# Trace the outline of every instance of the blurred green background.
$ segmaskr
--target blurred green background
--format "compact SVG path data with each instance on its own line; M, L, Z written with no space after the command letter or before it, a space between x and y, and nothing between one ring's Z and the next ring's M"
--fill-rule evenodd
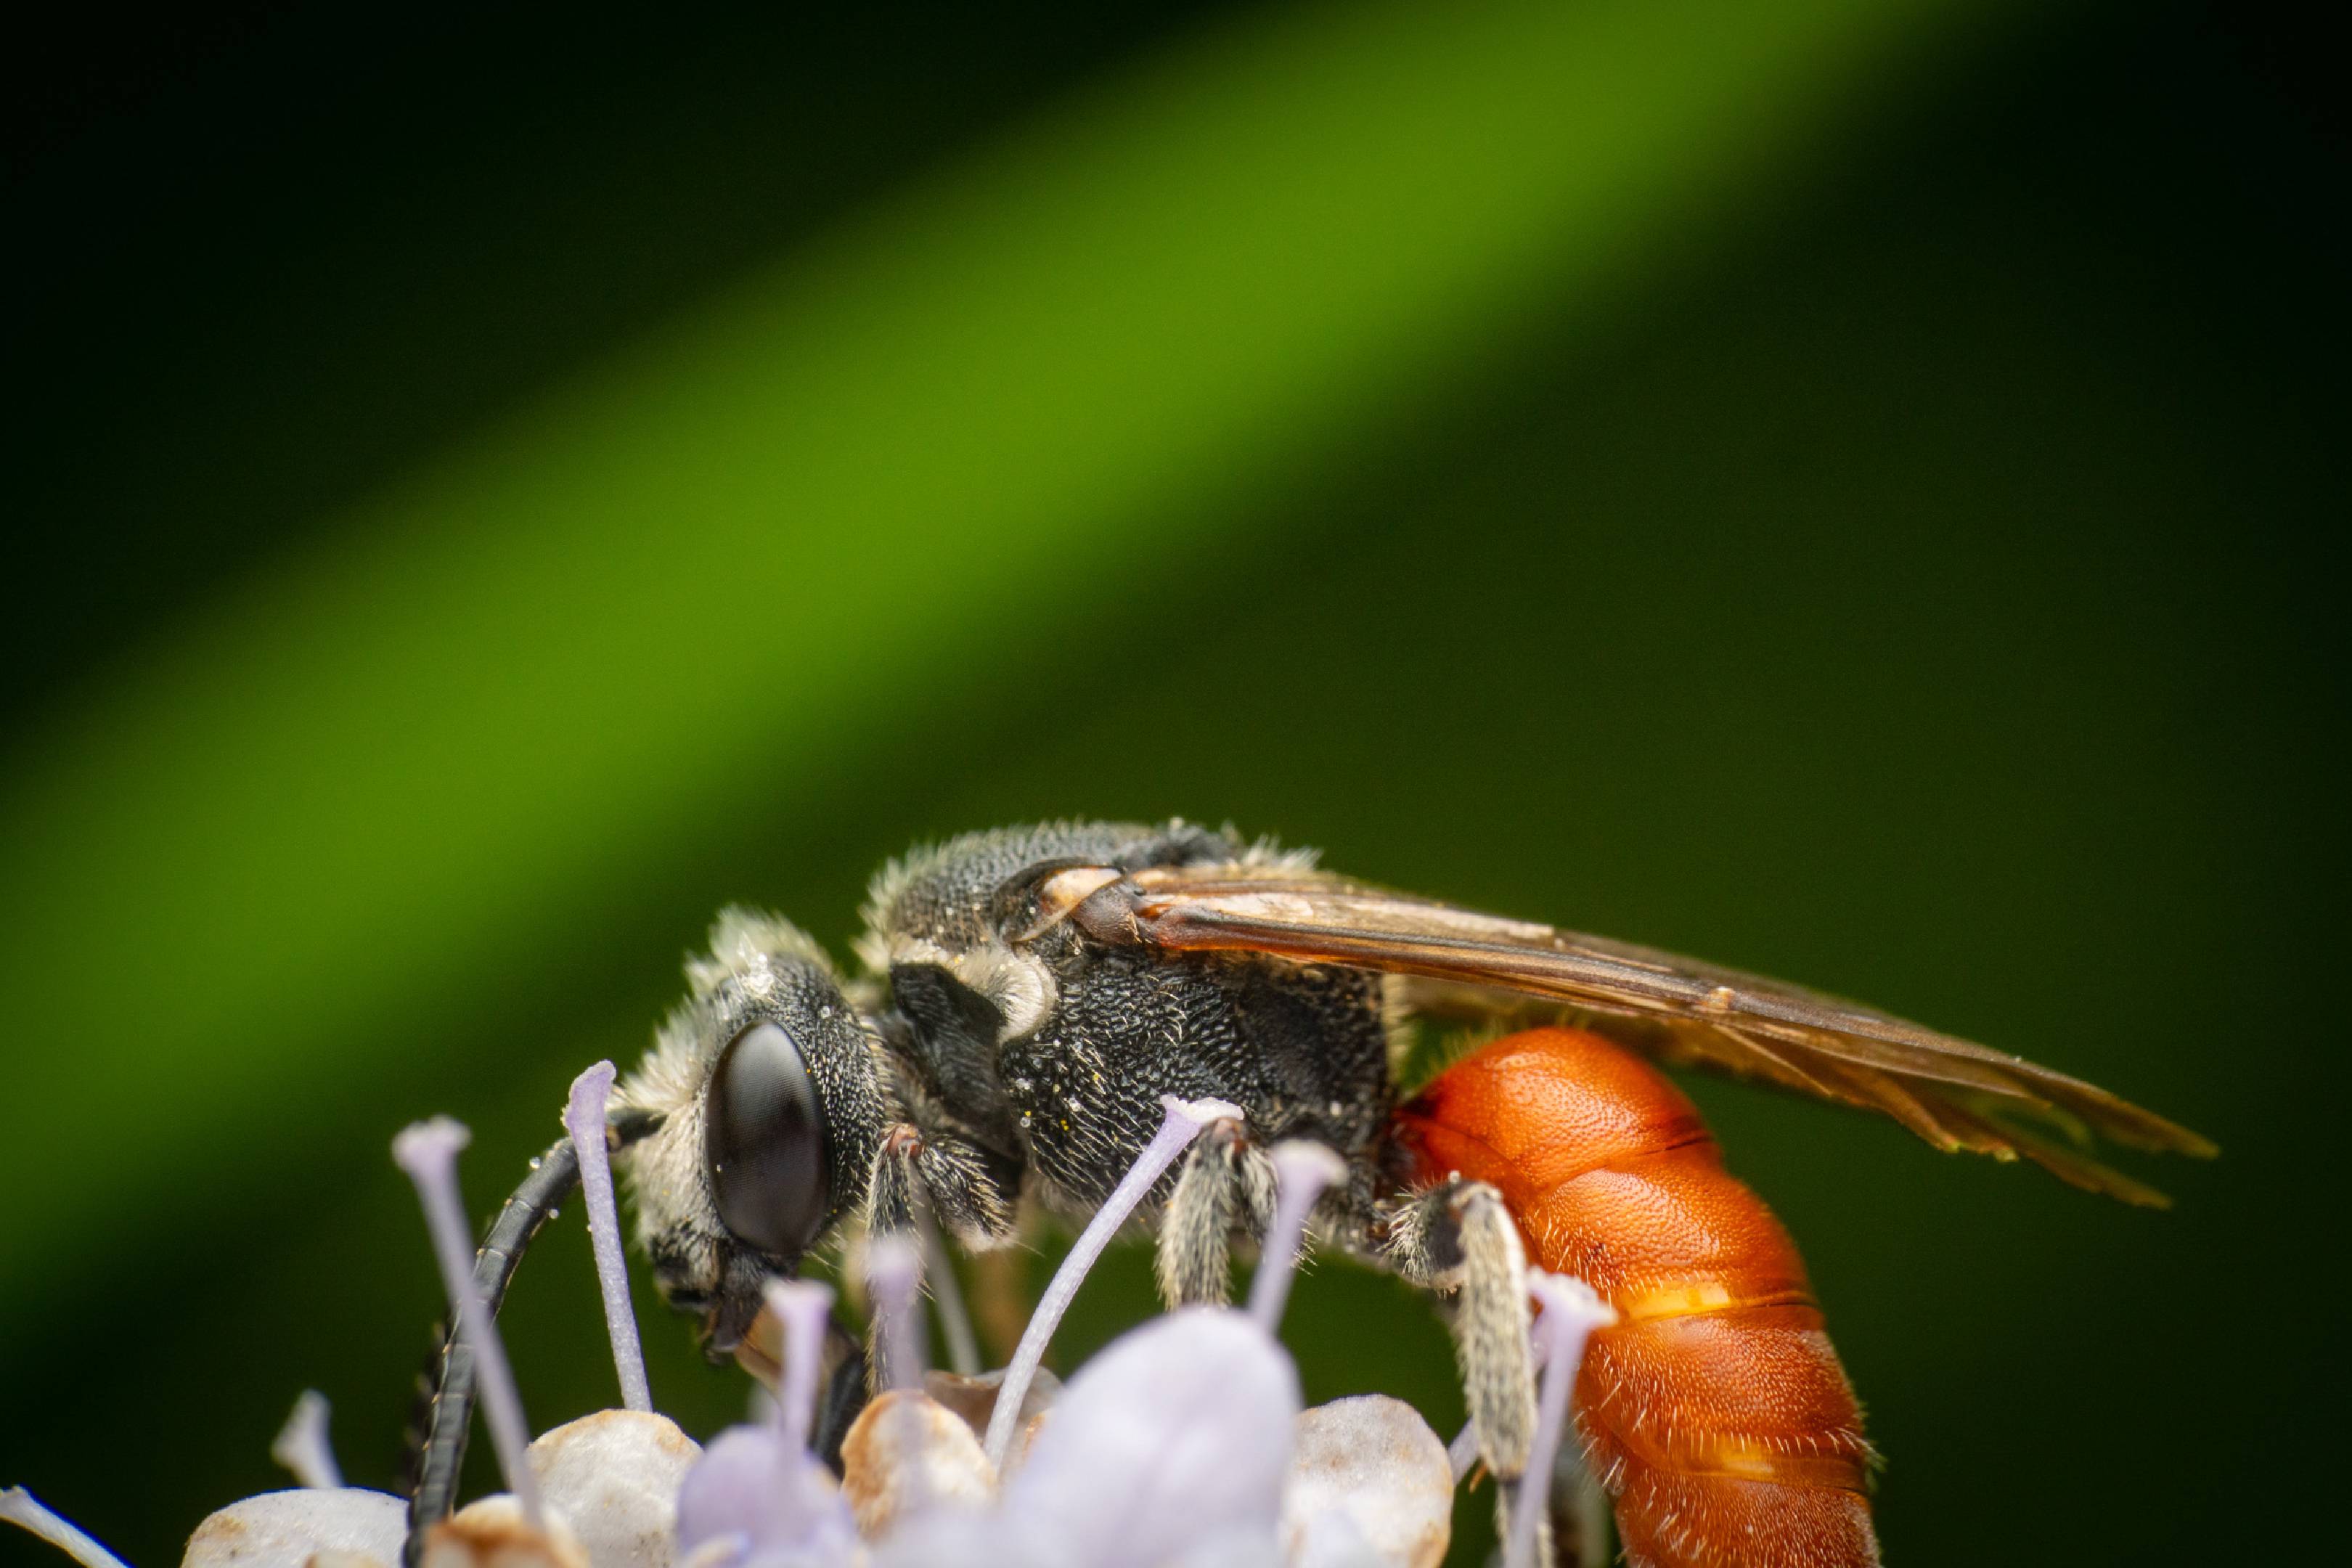
M0 1482L23 1482L143 1567L168 1563L205 1511L278 1481L266 1447L298 1389L322 1388L352 1478L389 1485L437 1289L389 1135L435 1110L472 1123L471 1203L485 1211L551 1134L565 1082L597 1056L632 1062L716 905L770 903L839 946L869 870L919 838L1062 814L1234 819L1385 882L1695 952L1854 994L2090 1077L2219 1138L2219 1164L2134 1165L2179 1198L2169 1215L2105 1205L2030 1173L1935 1156L1889 1126L1731 1087L1696 1085L1731 1157L1798 1235L1882 1448L1881 1532L1897 1563L2215 1561L2301 1554L2331 1462L2327 1145L2342 1028L2307 999L2339 973L2345 643L2328 537L2344 523L2345 147L2314 41L2263 7L1812 0L1790 5L866 7L856 20L263 5L154 24L103 12L54 19L7 59L10 606L0 638L0 1026L13 1096L0 1157ZM1301 1285L1289 1322L1312 1397L1383 1387L1458 1421L1444 1336L1409 1292L1337 1266ZM528 1265L508 1317L528 1406L542 1426L612 1400L584 1238L570 1215ZM744 1380L703 1365L639 1280L657 1401L703 1434L741 1411ZM1121 1255L1081 1301L1066 1362L1146 1309L1145 1260Z

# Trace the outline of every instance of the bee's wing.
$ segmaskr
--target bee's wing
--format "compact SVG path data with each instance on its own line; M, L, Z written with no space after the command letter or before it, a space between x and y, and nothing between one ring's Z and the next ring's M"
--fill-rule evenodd
M1514 994L1624 1023L1607 1031L1638 1047L1887 1114L1939 1148L2031 1158L2071 1182L2133 1202L2162 1203L2161 1195L2048 1138L2028 1122L2053 1126L2083 1142L2085 1128L2131 1146L2210 1156L2216 1149L2203 1137L2082 1080L1855 1004L1773 980L1622 942L1469 910L1303 870L1247 868L1153 868L1094 887L1068 908L1070 918L1098 941L1171 952L1241 951L1418 977L1423 1001L1494 1017L1515 1011Z

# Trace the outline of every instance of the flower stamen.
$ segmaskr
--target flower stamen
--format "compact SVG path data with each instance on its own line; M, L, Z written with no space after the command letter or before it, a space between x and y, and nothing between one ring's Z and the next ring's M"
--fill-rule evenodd
M343 1481L328 1436L329 1403L318 1390L305 1390L299 1394L283 1427L273 1441L269 1452L274 1460L292 1474L301 1488L316 1489L341 1488Z
M393 1142L393 1157L415 1184L449 1300L455 1330L472 1354L478 1374L483 1410L504 1479L532 1531L544 1532L545 1522L537 1479L527 1459L529 1435L512 1371L495 1326L471 1273L474 1248L457 1176L455 1157L471 1138L466 1127L446 1117L437 1117L408 1126Z
M1261 1250L1259 1265L1253 1279L1249 1311L1269 1335L1278 1327L1297 1269L1307 1220L1323 1190L1346 1175L1345 1163L1338 1153L1324 1145L1305 1140L1287 1140L1268 1152L1276 1177L1276 1206Z
M1448 1446L1449 1464L1454 1482L1458 1485L1468 1477L1480 1458L1480 1440L1475 1421L1467 1421Z
M1578 1373L1591 1331L1615 1322L1617 1314L1585 1283L1574 1278L1530 1268L1528 1289L1543 1309L1533 1331L1545 1353L1536 1429L1530 1443L1521 1489L1513 1514L1506 1562L1509 1568L1529 1568L1533 1562L1538 1522L1549 1503L1549 1479L1566 1422L1570 1393Z
M606 1141L606 1104L616 1072L612 1061L596 1062L572 1081L564 1121L577 1156L593 1248L611 1345L625 1409L651 1412L649 1385L630 1295L625 1258L621 1238Z
M928 1205L917 1207L916 1217L922 1242L925 1276L945 1344L950 1370L961 1376L976 1376L982 1369L975 1333L958 1280Z
M811 1281L772 1279L764 1287L765 1300L780 1325L782 1340L782 1374L776 1390L775 1415L778 1431L787 1452L797 1454L808 1449L819 1392L823 1343L833 1297L831 1288Z
M1187 1101L1163 1095L1164 1123L1079 1236L1040 1299L1003 1376L987 1433L986 1452L991 1465L1002 1475L1027 1394L1051 1337L1087 1274L1118 1229L1180 1152L1208 1125L1217 1121L1243 1119L1239 1107L1213 1099Z
M922 1258L919 1247L906 1237L893 1234L875 1237L868 1245L866 1265L881 1363L879 1383L886 1389L919 1389L928 1356L923 1342L923 1325L918 1300L922 1276Z
M23 1487L0 1488L0 1517L59 1548L87 1568L127 1568L123 1562L93 1538L39 1502Z

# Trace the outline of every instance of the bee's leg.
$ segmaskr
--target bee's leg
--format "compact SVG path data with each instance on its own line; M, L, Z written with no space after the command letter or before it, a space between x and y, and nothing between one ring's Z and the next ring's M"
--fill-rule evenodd
M1456 1179L1420 1194L1388 1216L1384 1248L1391 1262L1410 1282L1454 1294L1452 1323L1469 1413L1478 1435L1480 1457L1497 1481L1497 1529L1507 1541L1511 1516L1523 1483L1548 1489L1549 1479L1525 1476L1537 1419L1537 1393L1525 1257L1517 1226L1498 1192L1489 1184ZM1539 1532L1535 1561L1553 1561L1548 1521Z
M1002 1161L953 1134L929 1133L903 1122L886 1133L873 1165L868 1186L866 1222L869 1236L898 1234L920 1247L923 1211L968 1247L982 1249L1005 1246L1016 1237L1017 1174L1008 1174ZM885 1363L876 1342L879 1318L868 1324L867 1367L871 1380Z
M1249 1234L1262 1234L1270 1214L1273 1177L1265 1155L1247 1142L1240 1121L1227 1119L1205 1127L1188 1153L1161 1221L1157 1249L1157 1272L1163 1300L1171 1310L1192 1304L1224 1305L1230 1295L1230 1241L1238 1224Z
M919 1206L928 1206L937 1224L969 1247L982 1249L1005 1246L1015 1237L1019 1177L999 1158L954 1135L924 1131L903 1122L887 1131L875 1161L868 1187L867 1224L869 1234L903 1234L919 1242Z

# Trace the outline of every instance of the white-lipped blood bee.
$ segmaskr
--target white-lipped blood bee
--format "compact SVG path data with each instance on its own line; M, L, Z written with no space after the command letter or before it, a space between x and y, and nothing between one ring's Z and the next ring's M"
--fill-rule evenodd
M1517 1479L1535 1394L1523 1323L1525 1259L1585 1279L1619 1314L1591 1342L1575 1397L1579 1433L1634 1563L1874 1563L1861 1419L1793 1247L1759 1199L1730 1176L1691 1104L1645 1058L1706 1066L1892 1116L1938 1147L2031 1159L2073 1183L2137 1203L2161 1199L2042 1131L2092 1129L2134 1147L2210 1154L2203 1138L2078 1079L1824 995L1670 955L1388 891L1319 870L1311 857L1176 821L1161 826L1069 823L973 834L893 864L874 883L857 950L867 975L845 980L822 949L781 919L728 911L647 1058L614 1098L610 1136L635 1198L637 1233L670 1303L699 1317L714 1352L734 1350L761 1310L761 1287L847 1226L910 1231L927 1215L969 1249L1009 1245L1024 1199L1080 1217L1100 1203L1160 1123L1162 1095L1231 1101L1244 1119L1204 1135L1153 1193L1160 1283L1170 1304L1224 1299L1230 1246L1263 1235L1274 1190L1265 1150L1284 1138L1321 1142L1347 1163L1315 1215L1324 1239L1464 1301L1508 1300L1512 1310L1453 1314L1484 1459L1507 1487ZM572 1179L570 1147L559 1144L494 1223L477 1273L495 1303L530 1231ZM451 1351L428 1431L415 1518L446 1510L471 1388L471 1367ZM1457 1058L1426 1084L1399 1085L1396 1047L1412 1018L1520 1028Z

